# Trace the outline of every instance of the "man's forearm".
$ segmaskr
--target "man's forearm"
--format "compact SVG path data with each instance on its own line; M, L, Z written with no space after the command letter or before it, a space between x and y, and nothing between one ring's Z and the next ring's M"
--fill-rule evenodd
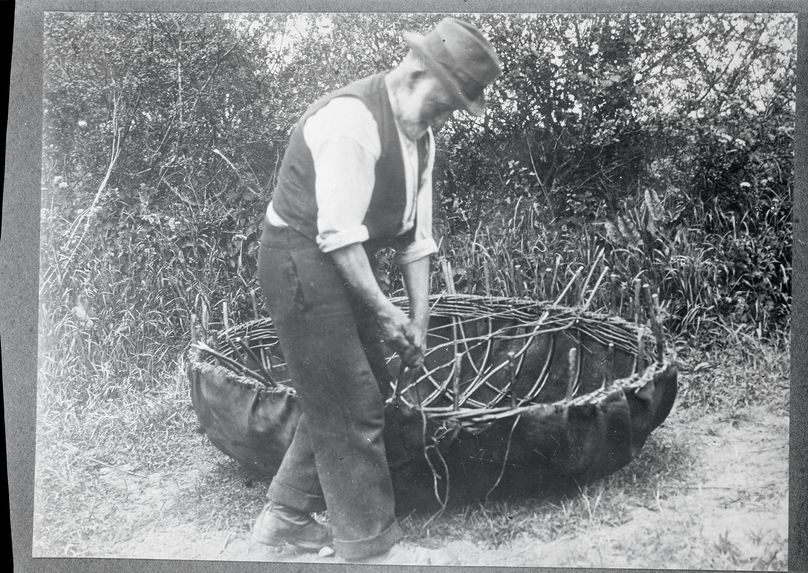
M382 313L392 305L382 291L374 275L366 252L360 243L354 243L333 251L329 253L343 278L345 279L352 291L360 297L377 315Z
M428 320L428 277L429 267L428 258L424 259L425 263L417 261L404 267L405 281L410 297L412 310L419 318L409 318L386 297L379 287L370 265L367 255L361 244L355 243L330 252L332 259L352 291L360 297L376 315L381 334L401 355L404 363L412 367L417 367L422 364L425 340L426 324Z
M430 258L427 256L401 266L404 282L409 300L410 304L410 317L419 322L420 326L426 329L429 316L429 284Z

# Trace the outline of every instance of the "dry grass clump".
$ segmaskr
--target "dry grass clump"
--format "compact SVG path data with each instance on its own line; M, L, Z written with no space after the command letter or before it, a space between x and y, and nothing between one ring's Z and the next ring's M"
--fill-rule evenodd
M723 411L731 415L747 406L765 405L771 408L773 412L788 415L790 395L790 372L791 340L790 331L778 333L769 340L762 340L746 329L725 329L726 337L722 343L701 348L694 348L682 343L677 344L681 367L678 401L680 407L697 408L705 412Z

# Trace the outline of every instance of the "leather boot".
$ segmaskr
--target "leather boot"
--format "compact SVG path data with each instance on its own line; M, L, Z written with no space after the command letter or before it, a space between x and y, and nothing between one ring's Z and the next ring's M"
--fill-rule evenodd
M318 551L324 547L331 546L332 538L330 528L315 521L309 513L302 512L271 502L266 504L256 521L253 531L253 539L265 545L278 546L289 544L307 551Z

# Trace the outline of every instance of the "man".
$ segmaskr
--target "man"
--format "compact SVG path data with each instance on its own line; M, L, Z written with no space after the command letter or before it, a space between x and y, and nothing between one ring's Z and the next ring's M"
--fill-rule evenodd
M445 18L426 36L406 32L404 37L411 50L395 69L360 80L327 96L310 106L294 128L267 213L259 260L259 277L303 412L292 443L268 491L269 502L255 524L254 539L269 545L288 543L313 552L331 544L344 561L441 563L441 553L401 547L402 532L394 514L393 492L382 435L384 426L384 390L390 381L380 343L383 339L399 352L405 365L416 369L423 363L428 317L429 256L438 250L432 236L432 169L434 158L433 126L442 125L456 108L480 115L484 112L483 89L502 71L496 53L478 29L460 20ZM410 303L409 317L387 299L374 277L375 250L385 246L394 246ZM328 509L330 529L314 520L310 513Z

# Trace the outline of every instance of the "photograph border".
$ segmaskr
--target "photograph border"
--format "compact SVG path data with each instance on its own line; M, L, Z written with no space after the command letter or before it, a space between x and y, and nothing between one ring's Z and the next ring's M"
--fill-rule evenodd
M43 13L50 11L172 12L301 12L305 11L356 12L536 12L540 13L633 12L785 12L798 14L797 104L795 153L792 333L792 349L806 345L806 313L808 294L805 283L808 200L808 162L805 155L808 138L808 80L806 76L808 8L804 2L639 1L602 3L594 0L529 2L525 0L497 3L481 1L423 2L394 2L310 2L237 0L232 2L213 0L97 0L66 0L58 1L20 0L15 7L10 71L2 223L0 241L0 336L2 348L3 391L11 534L15 571L158 571L267 571L315 571L346 570L330 564L219 562L167 560L60 558L32 558L32 536L36 402L40 195L40 169L42 121L42 47ZM805 370L808 353L791 352L789 487L789 570L808 570L808 477L808 375ZM467 567L481 573L499 570L491 567ZM426 569L406 566L395 571ZM537 569L517 567L514 571Z

